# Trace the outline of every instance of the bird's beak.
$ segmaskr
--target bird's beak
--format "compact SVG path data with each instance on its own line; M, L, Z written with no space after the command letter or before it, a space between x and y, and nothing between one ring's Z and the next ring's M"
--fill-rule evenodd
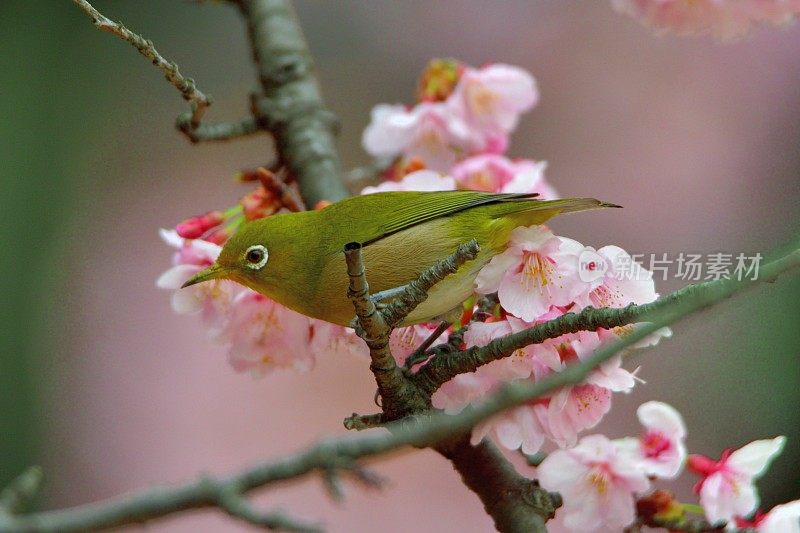
M184 283L180 288L185 288L199 283L215 279L224 278L226 277L230 269L223 267L218 264L214 264L208 268L201 271Z

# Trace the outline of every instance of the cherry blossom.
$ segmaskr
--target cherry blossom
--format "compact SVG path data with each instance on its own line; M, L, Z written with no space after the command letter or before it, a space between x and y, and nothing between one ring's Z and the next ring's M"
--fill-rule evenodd
M800 500L796 500L788 503L775 506L754 525L758 533L800 533Z
M474 131L503 134L509 133L516 127L520 114L532 108L538 100L539 95L534 78L528 72L513 66L502 64L493 64L480 69L465 68L453 93L447 100L447 104L458 114L464 117Z
M230 343L229 362L237 372L249 372L255 376L261 376L278 368L291 368L296 370L305 371L313 367L314 359L309 344L311 339L312 327L308 318L284 307L264 296L252 291L244 291L234 300L223 338Z
M390 349L398 365L403 365L406 358L414 352L435 330L438 324L418 324L410 326L394 329L390 336ZM430 346L436 346L447 341L448 337L448 333L444 333Z
M652 273L647 270L624 250L617 246L606 246L596 250L591 247L586 247L579 253L579 277L592 285L592 289L579 297L576 302L579 306L610 307L621 308L631 303L640 304L648 303L657 299Z
M455 189L455 182L453 178L449 176L444 176L437 172L429 170L420 170L409 173L399 181L385 181L376 186L369 186L364 188L360 194L371 194L379 192L394 191L443 191Z
M543 174L548 163L529 160L511 160L501 155L493 154L480 154L466 159L455 165L450 172L460 188L480 191L510 193L538 193L542 199L555 199L559 197L556 192L546 181Z
M800 11L800 1L794 0L612 0L612 4L618 11L631 15L659 33L673 32L682 35L710 33L723 40L729 40L747 34L754 24L765 23L784 25L792 21Z
M550 310L550 306L565 306L588 287L588 283L581 280L577 275L578 257L584 247L576 241L556 236L546 228L540 226L518 227L512 231L507 249L495 257L481 270L476 279L476 291L483 294L497 292L501 304L507 311L529 323Z
M730 522L737 516L747 516L757 509L759 498L754 483L766 470L770 463L782 450L785 444L785 437L780 436L773 439L755 441L735 451L726 450L718 461L699 455L689 455L688 465L693 471L701 475L702 479L696 484L695 491L700 493L700 502L709 521L715 523L723 521Z
M373 109L371 121L365 130L362 139L362 143L366 151L376 157L394 157L419 158L424 161L427 168L446 172L461 157L470 152L472 134L463 119L450 107L438 102L423 102L409 109L404 106L380 104Z
M686 458L686 449L685 444L686 430L682 417L674 408L662 402L651 401L643 404L637 409L637 417L645 429L639 438L626 438L615 441L618 447L631 455L632 459L640 464L646 474L660 478L673 479L680 473Z
M546 404L538 403L533 403L522 405L494 416L476 425L471 434L471 444L476 445L490 434L502 446L510 450L520 449L525 454L535 454L540 450L545 441L546 433L540 421L540 411L546 410Z
M459 374L449 381L445 383L433 394L431 399L433 407L443 410L449 414L458 414L468 405L486 395L496 382L488 376L484 374L476 372Z
M563 505L557 515L558 522L566 531L585 532L610 531L621 531L635 519L634 495L648 489L649 482L644 472L603 435L592 435L582 438L575 447L550 453L539 466L537 472L540 485L547 490L559 492L563 499Z
M179 314L201 313L203 321L212 336L216 336L222 329L234 297L241 289L235 283L224 280L215 280L181 289L183 283L200 271L213 264L222 249L219 245L199 239L189 240L181 238L176 231L162 229L159 234L167 244L177 249L173 256L173 266L159 276L155 285L161 289L172 290L171 304L174 311Z

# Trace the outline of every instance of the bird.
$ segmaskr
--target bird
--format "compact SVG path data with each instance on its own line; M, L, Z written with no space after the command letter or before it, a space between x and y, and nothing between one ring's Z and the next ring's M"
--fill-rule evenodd
M481 247L478 256L429 290L429 296L398 324L404 326L440 320L453 315L474 292L474 281L479 272L492 258L506 249L510 234L516 227L539 225L559 214L599 208L620 206L590 198L540 200L535 193L491 193L472 191L391 191L351 197L316 210L278 214L244 223L224 245L215 263L188 280L183 287L218 279L232 280L304 315L342 326L349 326L356 313L346 293L349 282L343 249L346 244L356 242L362 245L363 259L371 293L387 293L416 279L423 271L452 254L459 245L475 239Z

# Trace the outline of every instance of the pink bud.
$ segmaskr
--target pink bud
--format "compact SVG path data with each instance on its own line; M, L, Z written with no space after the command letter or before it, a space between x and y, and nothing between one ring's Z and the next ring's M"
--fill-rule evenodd
M690 454L688 457L687 464L688 468L700 475L706 477L715 471L718 467L718 463L715 461L705 456L698 454Z
M199 238L209 230L221 224L225 219L225 215L219 211L211 211L204 214L187 219L176 226L176 231L180 237L187 239L195 239Z

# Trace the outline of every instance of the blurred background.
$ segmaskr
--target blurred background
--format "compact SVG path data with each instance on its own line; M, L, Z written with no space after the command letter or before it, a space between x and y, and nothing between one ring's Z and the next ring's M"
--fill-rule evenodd
M155 289L155 278L170 265L170 252L156 232L194 214L234 204L246 190L232 181L237 169L269 162L272 146L266 135L229 143L192 146L173 129L174 117L186 109L176 90L129 45L100 32L68 1L0 2L0 250L0 484L31 464L42 464L48 478L39 504L47 508L78 504L159 483L188 481L202 472L223 473L300 448L319 436L343 433L341 419L353 412L373 412L374 383L365 360L323 358L309 374L278 373L259 380L232 372L221 349L206 340L198 318L173 315L167 293ZM312 49L326 101L342 120L341 152L347 167L368 162L359 142L373 104L412 101L417 75L431 57L454 57L474 65L500 61L528 68L539 81L542 103L520 121L510 154L549 161L547 177L562 195L596 196L625 205L625 210L559 219L555 231L596 247L615 243L634 253L764 252L797 236L800 220L800 27L760 29L744 41L722 46L709 39L658 38L605 2L559 1L469 2L394 1L297 2L296 7ZM631 362L648 383L621 397L599 430L614 438L639 432L634 408L649 398L669 402L686 416L689 450L714 456L758 438L787 434L788 447L760 483L765 507L800 497L800 275L795 272L675 327L675 337ZM492 528L476 497L464 488L446 461L428 451L400 454L372 465L391 482L381 493L350 485L345 502L331 503L317 478L260 492L258 503L324 521L332 531L415 530L485 531ZM234 8L215 3L96 0L96 8L149 38L216 100L206 118L225 121L244 115L255 80L242 22ZM249 527L209 510L171 518L148 525L150 531L245 531ZM689 501L692 476L686 473L678 494ZM664 294L686 283L671 278L657 286Z

